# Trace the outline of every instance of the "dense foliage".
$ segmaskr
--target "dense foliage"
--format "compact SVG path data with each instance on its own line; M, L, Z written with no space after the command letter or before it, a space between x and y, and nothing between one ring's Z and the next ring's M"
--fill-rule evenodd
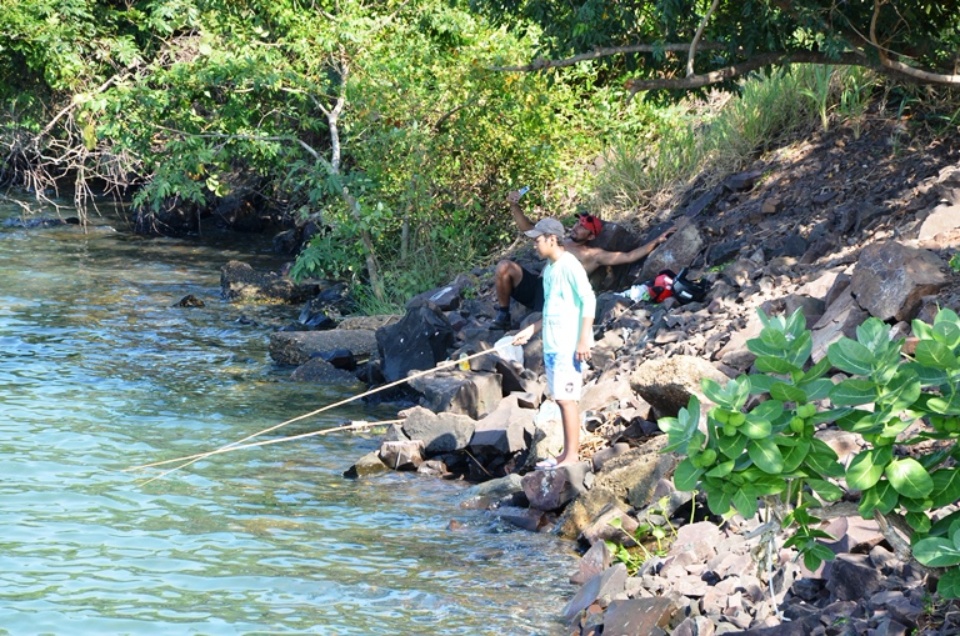
M326 228L299 260L295 273L353 278L369 287L380 300L397 301L479 261L514 232L501 201L510 188L531 183L534 201L567 206L584 186L577 157L596 155L607 136L642 127L643 110L623 108L623 92L599 86L592 68L573 69L550 77L488 71L489 66L519 56L534 45L535 32L521 37L493 27L457 3L440 0L320 3L202 0L147 0L124 4L90 0L5 2L0 17L0 97L4 102L0 138L7 149L2 176L41 193L68 188L82 206L99 187L132 193L139 229L159 233L198 229L198 220L226 202L262 213L245 225L256 228L267 217L314 221Z
M708 171L734 170L782 130L797 130L815 107L826 124L830 93L796 73L770 72L768 82L740 86L746 108L731 107L708 126L700 115L627 98L631 89L618 79L680 78L690 40L704 23L695 63L697 74L771 50L848 54L871 14L871 3L680 2L562 3L539 0L366 0L130 0L0 0L0 145L0 183L24 185L39 196L72 195L82 212L104 190L132 197L135 224L142 232L197 232L211 216L236 228L254 230L289 222L320 229L298 259L295 275L349 278L378 303L397 303L486 259L516 235L502 201L509 188L532 185L528 201L561 215L595 191L594 205L611 216L616 208L641 216L660 206L655 192ZM906 8L888 2L879 8L876 30L886 46L940 72L956 61L957 16L930 2ZM539 73L497 70L538 52L561 55L645 42L637 52L549 68ZM877 51L859 43L866 60ZM857 81L855 94L871 83Z
M493 18L509 25L532 21L545 30L538 54L551 60L540 60L530 68L569 63L576 56L603 57L612 76L631 79L635 88L694 88L787 60L809 62L871 65L893 73L909 75L921 81L959 85L960 16L955 3L906 0L853 0L842 2L830 0L746 0L742 1L700 0L638 0L614 3L592 0L573 3L555 0L474 0L474 4Z
M945 597L960 597L960 514L951 508L960 496L960 391L960 317L950 309L940 309L932 325L916 319L913 324L914 347L905 349L905 338L891 339L891 327L872 317L857 328L857 339L842 338L829 346L828 355L813 365L810 359L814 341L799 311L789 318L762 316L765 327L759 337L747 343L756 356L756 373L740 376L724 386L705 380L704 393L713 403L701 428L701 404L695 396L677 418L664 418L659 425L669 435L667 448L686 457L678 466L673 480L681 490L702 489L713 514L728 516L738 512L748 518L756 515L762 503L768 522L795 531L786 544L798 548L811 570L834 554L818 540L830 538L819 526L823 513L850 491L859 494L858 514L868 519L876 518L889 541L904 556L912 556L927 567L944 568L937 590ZM843 464L833 449L815 435L820 424L831 423L861 439L863 449ZM847 374L841 379L825 377L832 368Z

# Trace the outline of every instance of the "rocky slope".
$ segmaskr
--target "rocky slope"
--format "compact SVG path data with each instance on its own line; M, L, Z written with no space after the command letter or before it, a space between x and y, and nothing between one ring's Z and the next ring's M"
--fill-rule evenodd
M484 482L466 495L464 505L486 508L510 523L535 531L553 531L577 541L585 553L574 579L581 587L564 612L577 634L926 634L960 634L960 607L930 599L927 576L895 558L891 545L875 525L852 514L829 522L837 560L816 572L807 571L758 518L721 521L709 516L700 502L670 488L675 457L664 453L656 421L685 405L704 376L724 380L749 370L754 360L745 343L759 334L758 308L773 316L802 311L814 335L814 359L824 356L827 345L873 315L893 325L895 333L906 337L912 317L931 320L940 306L960 310L960 276L947 264L960 249L960 138L912 135L901 124L878 120L855 135L850 129L818 134L763 156L750 168L712 189L694 189L666 218L690 221L637 268L607 274L615 289L601 295L594 363L581 405L585 420L581 465L559 471L529 471L536 459L558 450L550 403L544 400L537 342L524 347L522 367L487 351L504 333L492 329L492 272L475 272L412 301L405 316L377 321L344 321L333 331L277 332L270 349L278 363L297 365L296 379L328 382L336 365L371 383L402 383L411 371L418 376L407 383L418 406L405 411L384 437L380 449L348 471L354 477L387 467ZM667 268L677 271L686 266L712 284L704 303L635 302L617 293ZM640 527L668 529L659 557L634 563L639 547L613 555L606 540L631 548ZM824 430L823 437L842 457L858 450L857 439ZM312 301L301 316L302 328L317 322ZM370 358L354 372L355 357L336 352L345 348ZM459 355L469 356L464 369L456 369Z

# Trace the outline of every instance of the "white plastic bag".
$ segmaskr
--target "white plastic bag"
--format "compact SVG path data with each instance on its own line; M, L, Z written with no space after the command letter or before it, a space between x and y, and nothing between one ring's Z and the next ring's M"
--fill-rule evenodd
M505 336L497 341L494 346L499 356L507 362L513 362L518 364L522 367L524 363L524 356L522 347L517 345L511 344L515 336Z

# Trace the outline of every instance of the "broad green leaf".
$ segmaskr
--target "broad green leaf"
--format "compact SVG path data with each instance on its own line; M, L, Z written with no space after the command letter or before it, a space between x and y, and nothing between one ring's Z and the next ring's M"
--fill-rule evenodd
M735 466L735 462L733 460L729 460L718 464L706 473L706 477L722 478L730 474Z
M832 365L828 358L824 357L804 374L801 380L801 384L821 378L824 375L831 369Z
M904 496L900 496L898 500L898 505L906 511L917 513L927 511L932 508L932 499L928 498L911 498Z
M732 498L732 504L745 519L750 519L756 514L758 507L758 503L757 498L749 495L745 490L741 489L736 492Z
M932 473L931 477L933 481L933 490L931 497L933 501L934 507L939 508L952 504L960 500L960 469L954 467L938 470Z
M940 342L933 340L923 340L917 343L914 356L917 362L923 365L937 369L948 370L953 370L960 367L957 358L950 349Z
M937 591L940 596L944 598L953 599L960 598L960 569L952 569L944 573L938 582Z
M960 316L953 310L949 308L942 308L937 312L932 325L937 326L945 323L960 327Z
M829 396L835 385L830 379L822 378L813 381L800 383L798 386L804 390L807 396L807 401L814 401L821 400Z
M700 477L704 473L703 469L695 467L690 459L688 458L679 463L676 468L674 474L674 484L678 491L690 491L695 490L699 482Z
M722 491L707 491L707 499L708 507L712 513L720 516L724 516L730 511L731 501L731 495Z
M739 431L747 437L754 440L767 438L771 435L772 429L770 421L754 417L747 417L747 420L740 426Z
M916 337L922 339L928 339L932 338L932 326L918 319L915 319L911 322L913 333Z
M721 453L727 457L734 460L738 459L743 453L750 439L741 434L730 437L722 437L717 440L717 446Z
M949 415L960 415L960 393L954 393L946 398L942 397L931 397L926 402L926 407L931 411L938 414Z
M960 550L949 539L938 537L920 539L912 548L913 556L922 564L931 567L948 567L960 565Z
M869 375L876 361L874 354L865 346L848 338L842 338L828 347L828 357L833 366L847 373L865 376Z
M865 321L856 329L857 341L865 346L867 349L876 354L880 353L890 341L890 328L883 322L877 318L871 317Z
M922 385L926 387L933 386L939 387L947 383L949 377L947 372L942 369L936 369L914 362L909 362L904 365L905 368L909 368L915 372L920 380Z
M875 511L884 514L888 514L895 508L899 501L899 497L897 493L887 481L881 481L877 485L870 489L863 491L861 495L861 501L858 507L859 513L866 519L872 519Z
M747 377L750 383L750 392L753 394L769 393L771 386L778 381L776 378L771 376L758 374L753 374Z
M945 321L943 322L935 323L933 327L933 338L947 347L952 350L956 349L960 342L960 326L952 322Z
M770 389L770 394L773 398L782 402L803 402L807 401L807 396L806 392L796 386L781 382L775 382Z
M810 356L812 349L812 337L810 331L805 331L796 336L792 346L792 350L788 357L788 361L801 369L807 362Z
M906 497L917 499L926 497L933 491L934 483L931 477L919 462L912 458L904 458L892 462L887 465L884 473L897 492Z
M753 440L748 446L748 455L758 468L770 474L778 474L783 471L784 463L783 457L779 448L772 439L768 439Z
M772 422L780 417L784 411L783 402L774 399L767 400L759 404L747 415L747 419L755 418L768 420Z
M833 387L830 391L830 399L833 404L839 406L852 406L866 404L874 402L877 398L877 386L870 380L855 378L844 380Z
M819 412L811 418L813 424L818 424L826 422L835 422L839 419L851 413L852 409L845 407L843 408L831 409Z
M889 446L884 448L866 450L859 453L854 457L847 469L846 474L847 483L850 488L863 491L874 486L880 479L886 467L892 460L892 450Z
M807 456L811 446L809 440L798 440L798 444L789 447L782 451L784 462L784 467L783 469L785 473L792 473L798 469Z
M843 490L834 484L825 480L813 479L808 479L806 483L822 498L826 501L838 501L843 495Z
M905 515L905 519L912 529L918 533L924 534L929 531L931 524L929 516L924 512L910 512Z
M784 325L784 331L789 334L795 339L801 337L803 333L806 333L806 319L802 311L798 308L788 317Z
M786 488L786 481L778 476L776 477L765 475L753 481L750 485L746 487L748 492L756 498L783 493Z
M719 383L709 378L704 378L701 383L702 388L706 397L716 404L725 407L730 408L733 406L727 402L729 402L728 397Z
M908 408L916 402L921 393L921 385L920 380L916 373L906 368L901 368L896 374L888 385L881 390L879 400L888 408L898 411Z
M821 440L815 438L811 440L811 449L806 459L806 464L815 470L822 476L827 477L839 478L845 475L844 467L840 464L839 459L836 453L831 447Z
M941 519L934 523L930 531L930 535L952 535L951 528L955 527L955 524L960 524L960 511L957 511Z
M771 356L759 356L755 361L755 366L757 370L766 373L774 373L784 375L788 375L803 369L779 357Z
M878 412L858 410L853 410L849 415L845 416L837 421L837 425L844 430L864 435L869 434L877 434L881 432L885 423L889 418L889 414L884 412Z

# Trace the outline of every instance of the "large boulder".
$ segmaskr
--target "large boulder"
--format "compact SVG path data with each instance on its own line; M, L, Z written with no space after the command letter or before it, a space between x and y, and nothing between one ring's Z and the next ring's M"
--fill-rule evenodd
M893 240L871 245L862 250L859 261L853 272L850 289L860 305L871 315L883 320L909 321L914 318L921 305L923 297L936 293L949 283L950 279L944 272L948 267L942 259L931 251L906 246Z
M524 493L527 497L530 508L545 511L559 510L571 501L583 494L587 489L587 477L591 472L591 463L586 461L576 463L549 470L539 470L531 472L524 476L521 482Z
M476 425L476 421L467 416L451 413L442 413L436 414L424 407L414 407L399 414L405 418L402 424L403 433L411 440L419 440L424 443L425 451L428 456L457 451L465 449L472 438Z
M405 378L411 371L431 369L446 358L448 349L453 343L453 331L447 317L432 303L424 303L410 309L400 321L381 328L376 331L377 346L382 362L382 372L387 382L394 382Z
M678 274L680 270L694 262L704 247L704 241L699 230L694 223L690 223L681 228L671 236L658 248L649 255L644 262L640 278L642 280L650 280L656 277L659 272L668 268Z
M708 362L698 357L682 355L669 358L661 358L649 360L640 365L630 378L632 389L652 406L659 415L675 416L689 401L690 395L697 395L704 400L700 382L707 377L725 385L729 378Z
M353 374L338 368L320 357L315 357L307 361L292 372L291 379L302 382L309 382L319 384L345 386L353 384L360 384L358 378Z
M666 435L658 435L642 445L627 452L616 456L604 463L602 471L596 475L593 487L609 491L635 508L642 508L651 503L653 493L659 481L672 473L678 462L677 456L671 453L663 453L662 449L667 441Z
M479 419L487 415L498 406L503 396L500 375L488 373L466 373L454 371L449 373L427 375L411 380L409 384L416 391L422 394L421 405L435 412L447 412L466 415L474 419Z
M270 335L269 352L271 357L277 364L300 366L315 357L320 357L324 353L344 348L358 357L368 357L377 351L377 344L375 332L368 330L335 330L326 331L276 332Z
M955 239L949 243L954 244L960 225L960 204L941 204L934 208L923 222L920 228L918 238L920 242L932 241L937 242L942 241L946 243L948 238Z
M488 415L477 422L475 431L470 443L470 448L476 451L492 449L504 455L516 453L527 448L527 440L532 437L534 429L534 421L537 411L521 407L518 401L518 394L512 394L501 400L500 404Z
M425 302L432 303L444 311L457 310L460 306L464 289L475 286L477 282L467 275L460 275L452 282L444 286L427 291L415 296L407 303L406 308L411 309Z

